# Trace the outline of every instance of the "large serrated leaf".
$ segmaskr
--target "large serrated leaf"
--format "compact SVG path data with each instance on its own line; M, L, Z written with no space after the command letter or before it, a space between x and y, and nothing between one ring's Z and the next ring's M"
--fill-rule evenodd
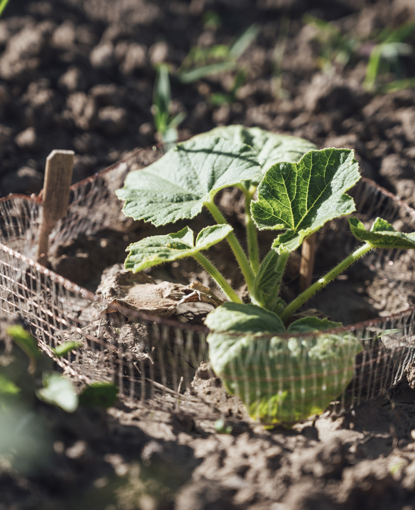
M326 149L319 151L310 151L297 163L278 163L267 171L258 189L258 199L251 204L253 218L260 229L286 230L275 241L273 246L278 252L295 250L300 246L303 240L318 230L328 221L355 211L355 205L353 199L345 193L360 179L357 163L353 156L353 151L346 149Z
M256 127L252 128L248 128L241 125L231 125L233 126L219 127L196 137L213 136L217 136L234 144L246 144L252 147L256 153L260 165L263 173L271 166L278 162L298 162L304 154L312 150L316 149L316 146L307 140L301 138L269 132Z
M276 324L273 320L274 315L268 312L269 322L253 309L246 319L239 320L246 306L250 305L238 305L227 303L209 315L206 322L212 331L208 336L210 358L213 370L219 375L228 391L238 396L244 403L251 417L267 424L282 422L293 422L304 419L311 415L323 412L330 403L344 391L354 374L355 355L363 349L360 343L352 333L346 333L338 335L321 333L312 338L284 338L264 336L260 333L268 332ZM321 328L330 328L338 324L313 318L303 318L292 325L293 332L310 331ZM261 331L261 320L264 327Z
M128 246L127 250L129 254L125 262L125 268L136 273L150 267L183 258L190 257L203 250L207 249L221 241L233 230L230 225L217 225L204 228L198 235L195 244L193 232L188 226L176 233L149 237Z
M125 201L124 214L137 220L149 221L157 226L196 216L202 209L204 202L210 201L218 191L226 187L236 185L245 180L257 179L261 173L256 152L247 145L231 143L216 136L195 137L170 150L160 159L145 169L131 172L127 177L124 188L116 191L118 197Z
M397 231L385 220L381 218L377 218L372 225L370 231L366 230L363 224L356 218L349 218L349 222L350 228L354 236L359 240L367 242L375 248L415 249L415 233L402 233Z

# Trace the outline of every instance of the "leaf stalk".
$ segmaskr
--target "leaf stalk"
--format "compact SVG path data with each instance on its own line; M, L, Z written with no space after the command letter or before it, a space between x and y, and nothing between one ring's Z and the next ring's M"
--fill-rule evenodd
M232 231L226 238L237 260L246 281L249 293L252 294L254 285L254 280L255 276L253 270L249 261L242 247ZM226 220L220 211L217 207L212 201L209 201L204 203L204 204L212 215L215 220L218 224L227 224Z
M244 188L243 190L245 197L245 219L247 235L248 254L250 263L254 274L257 274L260 264L259 249L258 245L257 230L251 214L251 202L256 190L255 186L251 185L249 189Z
M356 250L316 282L303 292L284 309L280 315L281 320L284 322L307 301L332 281L340 274L344 272L347 268L371 250L374 247L368 242Z
M278 301L280 287L282 279L289 256L290 252L282 252L279 256L276 266L276 274L280 275L276 283L274 291L273 298L270 304L271 311L274 311L277 305Z
M217 268L203 255L200 252L193 255L196 260L210 275L214 279L218 285L229 299L230 300L237 303L242 303L241 299L238 296Z

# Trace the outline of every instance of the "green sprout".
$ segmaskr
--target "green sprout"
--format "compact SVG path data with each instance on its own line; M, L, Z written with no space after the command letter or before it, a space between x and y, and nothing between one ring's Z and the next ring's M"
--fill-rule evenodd
M403 25L395 30L384 30L378 37L378 42L374 45L370 55L366 70L366 75L364 83L364 87L369 91L375 90L379 77L386 74L391 73L401 79L395 80L383 86L378 87L380 92L388 92L394 90L398 90L410 87L415 86L415 78L402 78L403 72L401 61L401 57L408 56L413 54L413 46L405 42L411 35L415 33L415 23L411 22Z
M330 72L334 66L343 69L350 61L354 55L359 45L359 40L341 32L341 30L332 23L310 15L304 15L304 22L314 27L316 31L315 40L319 44L320 50L318 63L320 68L326 72Z
M342 69L353 60L369 55L363 87L370 92L386 93L401 90L415 86L415 78L404 77L404 70L402 64L402 57L413 55L413 46L406 42L415 32L415 22L408 22L395 29L386 28L370 40L360 40L347 34L343 34L341 30L332 23L306 14L304 18L305 23L314 26L316 33L314 40L319 44L319 67L326 72L331 72L334 67ZM381 83L381 79L391 75L397 78L388 83Z
M238 67L238 60L252 43L259 33L260 28L256 23L249 27L229 45L215 45L211 47L205 48L196 47L191 49L178 70L176 76L179 81L184 84L192 83L211 75L236 70Z
M177 128L185 118L184 112L181 112L174 116L171 115L171 91L169 75L169 69L167 64L162 64L158 66L153 94L153 115L155 127L160 139L169 146L177 141L178 137Z
M272 73L273 77L273 87L276 98L285 99L289 97L288 91L283 88L283 61L287 42L290 23L289 18L283 17L280 23L279 32L276 43L274 48L272 61L273 63L273 69Z
M0 375L0 411L4 399L10 399L11 396L24 397L29 401L34 394L41 401L60 408L69 413L75 412L79 405L109 407L114 404L118 391L112 383L106 382L94 382L84 388L79 396L74 386L70 380L62 374L52 370L52 361L39 350L36 339L20 325L8 326L7 332L19 348L27 355L29 362L27 371L29 375L24 377L20 374L5 373ZM68 341L52 349L54 355L59 358L82 347L82 342L76 341Z

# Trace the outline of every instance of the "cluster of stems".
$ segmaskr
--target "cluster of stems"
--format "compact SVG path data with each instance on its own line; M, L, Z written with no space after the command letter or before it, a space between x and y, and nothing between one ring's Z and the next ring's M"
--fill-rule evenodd
M243 192L245 197L245 216L248 252L248 257L233 231L226 238L238 263L246 282L250 296L255 302L254 287L255 276L258 272L260 265L259 251L256 227L252 217L250 207L256 188L252 185L246 187L241 184L240 188ZM374 247L367 241L363 246L360 247L303 292L283 309L279 315L283 323L305 303L357 260L370 251ZM214 265L203 254L199 253L194 257L212 277L230 300L238 303L242 302L234 290ZM212 200L204 203L204 204L218 224L227 224L226 220L221 212ZM290 252L283 252L278 255L277 266L278 274L283 274ZM280 282L276 282L275 297L277 300Z

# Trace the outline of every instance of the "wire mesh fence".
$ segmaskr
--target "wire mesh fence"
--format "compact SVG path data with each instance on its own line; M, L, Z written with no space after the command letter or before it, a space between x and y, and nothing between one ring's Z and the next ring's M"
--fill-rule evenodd
M55 360L66 372L81 382L110 381L117 385L121 395L151 409L184 409L198 416L213 419L224 414L235 417L247 417L242 401L246 402L250 416L267 421L295 421L300 416L324 410L331 401L332 412L342 412L377 396L400 382L415 356L414 309L411 305L412 280L415 258L411 251L373 251L362 261L363 268L375 274L386 300L371 320L337 331L311 335L257 335L249 348L243 349L223 378L225 388L209 367L208 331L206 327L150 316L105 302L94 294L33 261L36 251L41 211L41 198L14 195L0 200L0 314L21 316L29 326L40 346L49 356L54 357L53 349L64 342L76 340L82 343L81 347ZM124 218L114 191L121 187L129 171L146 166L159 157L159 149L137 151L127 159L71 188L71 201L68 216L56 225L51 235L51 249L80 235L92 236L105 228L127 228L130 221ZM396 198L370 181L362 180L355 192L358 218L369 223L379 215L404 232L415 231L415 212ZM337 242L349 253L356 244L343 218L325 228L319 240L320 248Z

